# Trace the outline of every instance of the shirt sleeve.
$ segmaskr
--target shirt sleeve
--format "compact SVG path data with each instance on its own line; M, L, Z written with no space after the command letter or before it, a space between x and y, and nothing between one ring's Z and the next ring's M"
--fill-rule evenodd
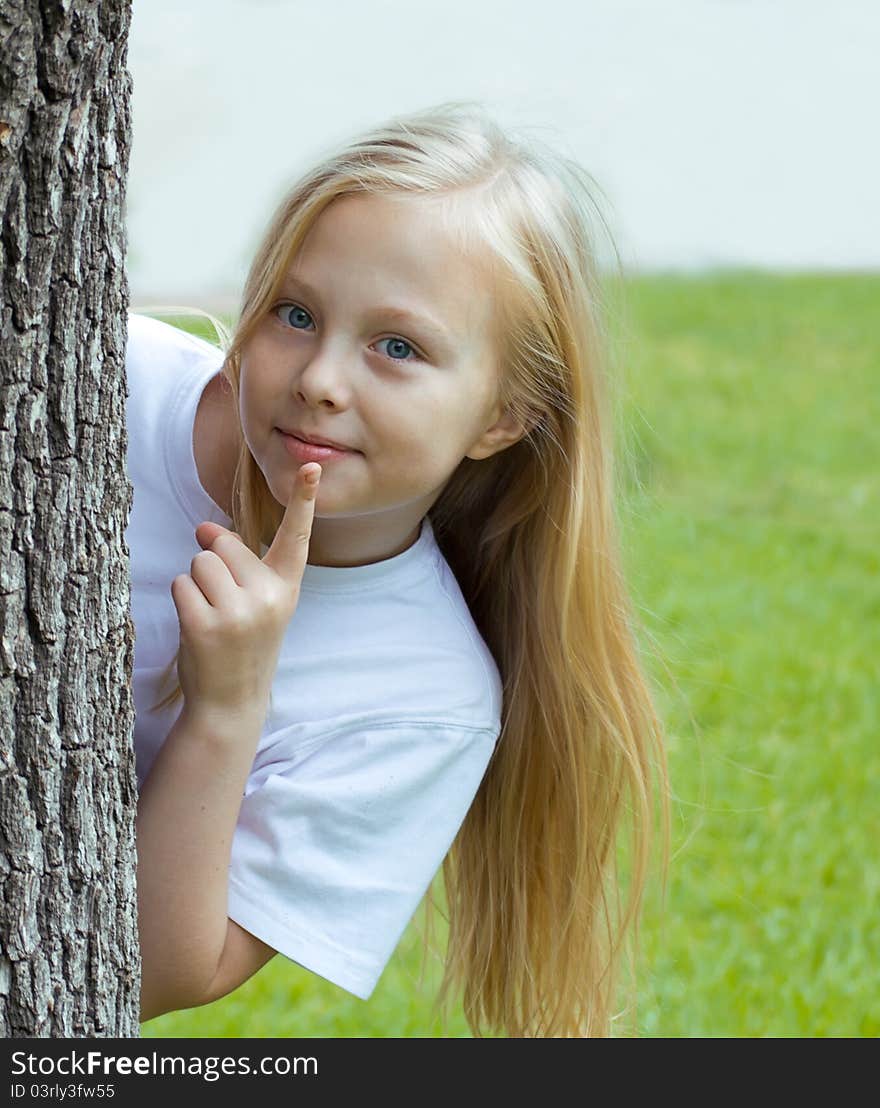
M407 720L333 732L261 768L249 781L233 838L228 885L228 917L283 955L361 998L368 999L458 831L482 779L495 745L499 730Z

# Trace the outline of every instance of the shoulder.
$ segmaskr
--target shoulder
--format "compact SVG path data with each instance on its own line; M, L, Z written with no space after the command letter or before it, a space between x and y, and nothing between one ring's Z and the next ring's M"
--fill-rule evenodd
M326 721L321 726L291 726L263 736L246 785L245 797L259 791L268 809L285 810L288 801L337 810L336 827L343 825L345 813L353 815L376 804L387 813L414 805L421 811L427 802L435 809L466 792L472 797L494 751L499 735L499 726L471 726L449 718L442 705L432 712L429 705L405 715L397 707L350 714Z
M217 347L179 328L151 317L129 313L128 318L128 333L126 351L126 363L129 368L138 366L145 363L160 364L200 361L206 359L221 361L224 353Z
M419 613L410 625L408 633L412 647L418 651L418 643L424 652L424 668L428 687L433 685L442 696L442 701L455 706L449 720L466 725L493 726L500 720L502 704L502 681L497 663L474 619L456 578L432 535L433 588L422 591L420 598L424 606L420 610L416 602L411 609Z

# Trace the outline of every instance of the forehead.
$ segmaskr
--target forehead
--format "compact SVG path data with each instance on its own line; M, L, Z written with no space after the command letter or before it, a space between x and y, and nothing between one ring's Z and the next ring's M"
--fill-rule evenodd
M459 232L458 211L450 208L445 198L361 193L338 197L315 219L287 273L330 295L340 294L367 309L375 304L390 304L427 315L444 326L452 335L483 343L491 337L494 320L494 292L488 264L475 245L464 247L465 236Z

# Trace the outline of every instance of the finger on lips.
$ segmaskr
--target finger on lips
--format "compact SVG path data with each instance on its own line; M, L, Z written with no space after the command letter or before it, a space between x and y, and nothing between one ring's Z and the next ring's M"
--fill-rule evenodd
M307 559L310 535L314 512L318 484L323 468L317 463L307 463L300 468L297 479L291 491L287 506L272 543L263 558L263 564L268 566L298 588L301 581Z
M270 547L261 560L245 545L238 533L211 521L201 523L194 534L204 550L192 560L191 575L204 591L219 599L231 584L246 588L257 583L263 566L269 567L298 586L306 562L317 489L322 470L318 463L307 463L300 468L283 517Z

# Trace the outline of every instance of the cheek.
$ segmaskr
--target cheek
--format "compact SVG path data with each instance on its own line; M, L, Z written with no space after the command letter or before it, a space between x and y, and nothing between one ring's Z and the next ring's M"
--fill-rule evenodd
M252 362L248 366L242 365L240 385L240 410L242 422L249 434L260 437L266 437L274 425L272 417L277 410L277 405L273 399L273 383L269 375Z
M372 459L377 475L399 486L422 491L445 480L457 466L468 446L461 447L460 439L461 431L450 424L447 418L433 414L417 421L400 421L394 429L394 433L387 436Z
M448 418L440 406L429 406L422 402L416 405L403 400L398 400L382 413L383 439L394 446L397 456L415 461L437 453L443 443L449 440Z
M255 423L252 399L249 386L243 373L240 385L239 406L240 417L243 431L248 442L252 449Z

